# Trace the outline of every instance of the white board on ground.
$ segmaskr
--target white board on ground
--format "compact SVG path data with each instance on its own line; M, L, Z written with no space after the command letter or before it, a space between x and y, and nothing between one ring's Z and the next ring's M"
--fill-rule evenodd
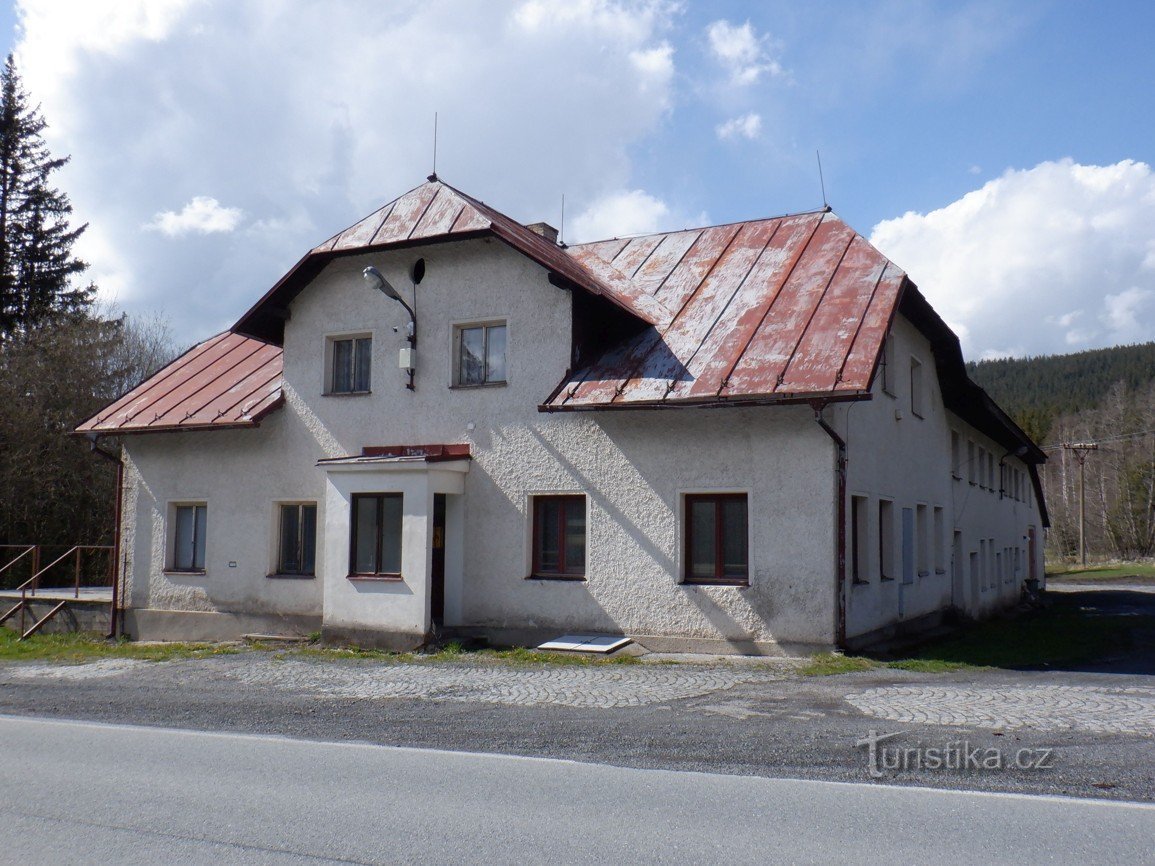
M630 643L630 638L619 636L587 635L565 635L546 642L538 646L538 650L553 650L600 653L610 653Z

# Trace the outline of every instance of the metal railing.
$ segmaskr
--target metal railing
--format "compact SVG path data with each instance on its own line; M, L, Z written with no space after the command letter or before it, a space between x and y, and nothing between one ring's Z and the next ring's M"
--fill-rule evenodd
M45 548L38 545L2 545L0 550L20 550L18 554L0 568L0 575L16 573L13 567L27 557L33 574L9 592L20 593L19 601L10 609L0 615L0 624L16 614L20 613L20 631L22 640L33 635L65 608L70 600L80 600L82 588L109 588L113 590L111 601L113 612L116 604L114 547L104 545L75 545L45 566L39 567ZM30 628L25 629L25 615L40 591L54 591L50 600L58 601L46 615L35 621ZM90 567L94 553L107 553L107 564L96 575L92 575ZM60 590L71 590L72 599L61 597Z

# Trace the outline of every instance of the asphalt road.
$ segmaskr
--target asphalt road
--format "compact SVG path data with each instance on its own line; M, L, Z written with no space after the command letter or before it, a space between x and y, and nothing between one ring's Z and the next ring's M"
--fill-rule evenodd
M742 673L734 681L692 693L670 693L628 705L533 698L535 682L523 689L525 700L508 700L522 688L496 689L505 680L555 679L553 698L571 696L577 686L546 669L486 668L467 662L415 667L368 659L320 660L257 652L173 662L70 666L16 662L0 663L0 714L90 721L573 760L624 767L802 779L1155 802L1155 634L1132 653L1075 670L981 670L942 675L880 670L823 678L788 677L783 672L728 665L707 670ZM866 749L857 744L872 734L900 733L887 746L943 750L959 743L1012 756L1022 749L1049 753L1045 766L1001 767L897 765L872 777ZM1155 595L1111 591L1086 594L1102 615L1134 616L1154 609ZM629 672L657 681L684 670L696 677L694 665L598 668L606 679ZM419 674L436 681L410 691L383 688ZM902 701L919 711L908 719L876 710ZM975 717L971 710L990 710L1001 699L1006 723ZM1023 718L1023 695L1035 702L1033 718ZM935 719L920 711L936 707L946 716Z
M1014 795L998 795L622 768L563 761L22 718L0 717L0 848L8 862L37 863L85 862L214 864L475 862L484 863L672 863L858 862L1015 863L1145 862L1155 833L1155 806Z

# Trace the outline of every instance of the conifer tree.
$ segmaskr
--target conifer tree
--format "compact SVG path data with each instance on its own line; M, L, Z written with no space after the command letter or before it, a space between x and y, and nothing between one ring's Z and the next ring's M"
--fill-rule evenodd
M67 195L50 185L52 174L68 162L69 157L53 158L42 136L47 125L38 108L30 106L11 53L0 73L0 344L18 332L27 332L71 314L87 312L93 300L95 286L74 286L74 279L86 270L88 264L73 256L72 247L88 225L72 228L68 222L73 209Z

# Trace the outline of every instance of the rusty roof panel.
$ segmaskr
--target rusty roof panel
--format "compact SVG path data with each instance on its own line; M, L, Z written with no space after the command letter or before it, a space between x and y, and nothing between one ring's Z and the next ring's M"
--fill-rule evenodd
M545 408L568 408L714 402L720 400L787 399L861 393L866 387L897 300L903 274L833 214L824 211L628 240L581 245L568 250L578 262L601 276L611 269L623 277L633 269L631 282L660 299L672 315L670 322L647 330L571 376L558 389Z
M853 231L838 219L827 219L820 224L793 272L728 377L725 393L772 393L780 390L785 369L797 348L804 332L836 272L854 235Z
M117 434L179 429L210 429L222 427L255 426L265 414L281 404L282 349L265 342L233 333L224 333L204 341L130 391L100 413L77 427L77 432Z
M727 378L745 351L752 337L781 293L783 285L792 273L823 216L810 214L800 217L786 218L770 222L775 228L756 264L742 284L725 313L722 326L714 330L698 354L698 363L691 369L695 376L671 392L671 398L690 397L698 399L718 396L724 389Z
M344 250L353 249L368 244L384 223L388 220L394 207L393 202L381 208L351 227L339 234L328 248L332 250Z
M880 350L888 332L901 295L905 274L892 263L888 261L873 294L870 305L863 316L861 324L842 370L843 381L849 383L860 390L869 389L879 358Z
M870 383L845 379L844 365L887 263L879 258L864 239L855 235L821 302L809 323L784 373L781 388L787 392L802 393L829 391L839 387L866 391Z

